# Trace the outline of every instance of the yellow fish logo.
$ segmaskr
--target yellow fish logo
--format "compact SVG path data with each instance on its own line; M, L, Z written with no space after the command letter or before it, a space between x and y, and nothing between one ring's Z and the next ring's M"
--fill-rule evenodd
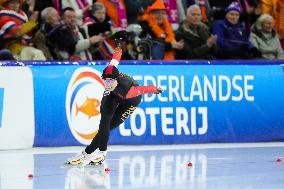
M100 110L99 112L98 108L100 105L100 101L96 99L92 98L88 98L87 96L87 98L83 104L79 106L78 105L77 103L76 106L76 117L79 112L83 112L82 113L87 115L89 119L92 117L96 116L100 114Z

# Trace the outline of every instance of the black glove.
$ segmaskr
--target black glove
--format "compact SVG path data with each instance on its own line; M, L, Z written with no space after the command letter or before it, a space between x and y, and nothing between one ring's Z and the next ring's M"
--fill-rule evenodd
M127 31L123 30L116 32L111 38L113 39L117 47L121 47L121 43L124 42L127 44L129 43L129 36L128 38L129 33Z

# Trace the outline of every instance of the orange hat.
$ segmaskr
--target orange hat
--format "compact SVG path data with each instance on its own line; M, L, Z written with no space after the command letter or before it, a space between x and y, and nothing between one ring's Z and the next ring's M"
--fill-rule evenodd
M147 8L146 12L149 13L153 11L154 10L168 10L165 6L162 0L156 0L152 5Z

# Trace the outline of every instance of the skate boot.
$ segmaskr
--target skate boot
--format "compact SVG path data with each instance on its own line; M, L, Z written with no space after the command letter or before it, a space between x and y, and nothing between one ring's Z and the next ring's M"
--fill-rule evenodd
M99 151L97 154L89 159L88 158L88 162L86 162L90 165L100 165L104 162L106 157L107 151Z
M85 161L85 160L88 156L88 155L83 149L83 151L68 159L66 163L67 164L76 165L80 164Z

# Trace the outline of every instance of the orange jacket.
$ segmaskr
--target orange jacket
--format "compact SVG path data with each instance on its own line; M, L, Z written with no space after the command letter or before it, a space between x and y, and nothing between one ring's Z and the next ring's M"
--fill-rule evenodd
M103 3L106 8L107 15L109 16L114 25L114 27L119 27L120 23L118 16L118 12L117 9L116 4L113 3L109 0L97 0L97 2L99 2ZM125 5L124 0L120 0L120 1L124 7L125 9Z
M260 6L262 10L263 13L266 13L272 15L275 21L275 28L277 31L280 37L280 38L284 39L284 0L261 0L260 2Z

